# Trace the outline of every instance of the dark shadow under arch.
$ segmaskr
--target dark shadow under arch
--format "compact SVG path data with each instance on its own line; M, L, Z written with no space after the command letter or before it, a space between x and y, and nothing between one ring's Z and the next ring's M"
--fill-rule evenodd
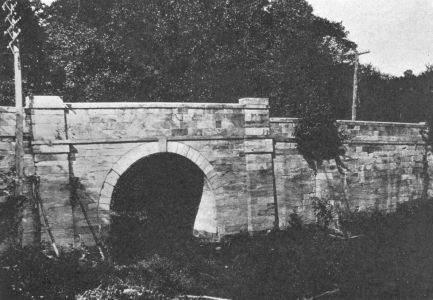
M172 246L177 243L190 239L192 235L196 216L199 208L205 182L205 176L201 169L188 159L177 154L169 153L158 153L146 157L136 162L126 171L119 178L113 192L111 204L111 220L109 240L114 256L120 259L132 259Z

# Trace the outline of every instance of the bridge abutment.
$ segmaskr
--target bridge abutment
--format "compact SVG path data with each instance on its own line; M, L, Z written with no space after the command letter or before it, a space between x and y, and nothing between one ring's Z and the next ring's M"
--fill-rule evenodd
M200 168L206 181L197 218L197 231L214 239L241 232L255 232L289 226L292 214L296 213L307 221L315 221L311 200L318 196L329 200L333 203L359 209L377 208L391 210L399 203L420 197L423 189L423 155L425 151L420 132L426 125L376 122L341 121L339 126L352 136L346 143L347 154L344 160L350 170L345 174L340 174L332 162L325 163L316 177L297 150L293 135L297 120L286 118L269 118L269 100L258 98L244 98L235 103L64 103L60 98L42 96L29 99L26 111L26 175L40 176L40 193L56 240L62 245L82 242L89 244L95 243L88 222L98 236L102 236L109 225L113 191L120 177L139 160L158 153L172 153L184 157ZM4 180L13 165L13 130L14 114L12 108L1 108L2 122L0 126L0 174ZM35 221L28 210L24 219L24 242L31 242ZM83 204L88 221L78 203L78 199Z

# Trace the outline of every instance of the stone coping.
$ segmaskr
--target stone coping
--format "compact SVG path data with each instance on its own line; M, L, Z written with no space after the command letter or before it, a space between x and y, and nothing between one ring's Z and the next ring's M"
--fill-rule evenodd
M412 127L413 128L424 128L426 127L426 123L422 122L423 123L410 123L392 122L370 121L363 121L343 120L337 120L337 123L346 125L366 125L387 126ZM296 123L299 119L297 118L270 118L270 123Z
M246 109L254 109L269 110L268 106L262 105L249 105L230 103L190 103L178 102L180 103L172 102L126 102L122 103L116 102L100 102L96 103L65 103L65 107L33 107L30 109L39 110L61 110L68 109L73 110L78 109L82 110L97 109L138 109L142 108L149 109L184 109Z
M46 145L50 146L67 145L77 145L100 144L139 143L155 142L161 140L156 137L154 138L131 139L119 140L98 139L96 140L58 140L52 141L36 140L30 142L34 146ZM178 142L187 141L215 141L224 140L222 141L231 140L272 140L276 143L296 143L295 138L291 137L266 136L244 137L240 136L238 137L174 137L168 138L165 140ZM351 140L345 140L342 144L357 144L380 145L425 145L425 141L419 140L393 141L381 140L369 140L356 138Z
M269 109L269 102L268 98L242 98L238 100L238 103L234 102L228 103L210 103L202 102L204 103L190 102L90 102L82 102L64 103L62 98L58 96L33 96L26 98L26 108L35 109L105 109L146 108L181 108L204 109L243 109L247 108L260 109Z
M376 140L372 140L360 139L356 138L354 139L344 140L342 144L351 145L355 144L360 145L425 145L425 142L421 140L414 140L398 141ZM296 143L296 142L295 138L289 137L290 138L284 137L273 137L275 143Z
M45 140L33 140L31 145L50 145L54 146L59 145L67 145L90 144L108 144L131 143L140 143L155 142L164 139L169 142L171 141L175 141L179 142L184 141L217 141L224 140L222 141L233 140L272 140L271 136L233 136L229 137L219 136L191 136L169 137L162 137L139 138L135 139L118 139L114 140L106 139L91 139L93 140L85 139L51 140L43 141Z

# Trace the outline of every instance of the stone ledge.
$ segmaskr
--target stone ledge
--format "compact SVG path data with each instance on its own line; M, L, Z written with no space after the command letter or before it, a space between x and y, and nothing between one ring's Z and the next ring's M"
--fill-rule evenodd
M70 153L70 150L69 145L61 144L49 144L45 143L45 144L36 145L32 145L33 153L38 154L45 154L43 153L52 154L65 154Z
M354 144L361 145L409 145L417 145L421 146L426 144L424 142L420 140L416 141L412 140L402 141L387 141L375 140L377 141L369 140L362 140L355 139L351 140L345 141L342 143L345 145L350 145ZM276 143L289 143L296 144L295 138L284 138L274 137Z
M137 143L158 142L161 138L156 136L148 138L126 139L112 139L114 140L106 139L70 139L46 141L42 140L36 140L32 141L32 145L36 146L39 145L71 145L104 144L116 144L133 143ZM249 140L268 139L271 137L267 136L250 136L240 135L238 136L230 136L226 137L218 136L190 136L170 137L166 137L167 143L173 142L192 141L217 141L240 140ZM14 137L12 136L4 136L7 137Z
M66 105L63 101L61 97L57 96L33 96L31 97L26 97L26 108L35 109L65 109Z
M423 123L412 123L390 122L368 121L362 121L342 120L337 120L338 125L364 125L385 126L396 126L400 127L417 128L426 128L426 124L422 122ZM273 117L275 118L270 118L270 123L296 123L300 120L297 118L281 118Z
M258 105L266 107L270 106L269 105L269 98L242 98L240 99L239 100L239 104L245 105L249 107L252 106Z
M163 108L168 109L180 108L195 109L245 109L245 105L241 104L231 103L205 103L163 102L117 102L113 103L105 102L99 102L97 103L65 103L70 110L81 109L87 110L92 109L136 109L140 108L151 109L159 109ZM268 109L268 106L258 105L248 105L248 108L263 109Z

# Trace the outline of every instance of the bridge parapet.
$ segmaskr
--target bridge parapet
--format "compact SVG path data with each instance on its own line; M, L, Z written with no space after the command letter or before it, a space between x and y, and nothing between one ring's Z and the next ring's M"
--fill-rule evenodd
M272 162L273 144L269 136L269 99L259 98L244 98L234 103L64 103L59 97L36 96L28 100L28 114L31 120L31 130L33 135L32 148L35 158L36 169L41 178L41 195L50 211L50 217L53 221L53 230L62 244L71 243L77 236L89 243L89 233L81 213L70 200L77 192L86 202L93 224L104 226L98 204L102 196L106 210L110 196L104 187L106 178L115 168L116 164L136 147L148 145L157 145L160 152L168 151L170 145L174 142L184 145L192 153L196 152L208 163L212 165L215 176L206 179L213 184L216 202L214 206L218 213L214 233L221 235L244 231L258 231L274 227L275 211L275 200L273 191ZM80 191L71 191L70 181L75 178L79 180Z
M432 184L425 181L426 175L432 176L431 168L427 167L426 163L432 164L432 156L426 156L425 144L421 135L421 131L427 129L425 124L341 120L336 122L347 137L345 141L346 154L342 159L348 169L342 175L338 170L334 161L325 162L318 170L316 176L297 149L294 136L295 127L298 120L293 118L271 118L270 122L271 130L271 135L275 143L275 175L277 191L279 219L280 227L286 227L290 222L290 214L296 213L314 221L314 212L312 208L312 199L317 198L327 199L335 204L353 209L369 209L394 210L399 203L420 198L424 189L432 191Z
M238 104L229 103L225 104L215 103L78 103L63 103L54 98L34 97L29 106L32 112L33 121L36 126L33 130L35 142L49 142L60 143L63 139L73 143L135 141L152 139L164 137L168 139L182 139L186 137L200 139L206 138L211 139L242 138L246 136L253 137L261 137L269 135L269 120L268 99L242 98Z
M427 128L425 123L409 123L387 122L363 121L339 120L337 122L340 130L347 136L346 142L352 144L362 143L371 144L423 144L424 142L420 133L421 130ZM271 136L278 141L294 141L294 135L295 129L298 119L294 118L271 118L270 120Z
M79 242L93 243L85 218L76 202L77 197L82 200L96 231L105 224L103 216L109 216L112 190L116 184L112 177L120 178L127 169L146 156L167 152L183 156L200 167L209 184L205 199L215 199L203 206L215 211L199 216L203 223L209 215L216 218L204 226L214 235L220 236L244 231L253 232L288 226L292 212L311 220L315 219L311 200L317 197L354 208L369 208L394 209L397 204L420 196L425 187L424 175L426 171L425 161L431 162L432 158L426 154L420 131L426 128L424 124L414 124L356 121L339 121L339 125L347 134L345 163L349 169L341 175L333 162L325 162L316 175L297 151L293 135L297 120L289 118L269 118L269 99L255 98L243 98L237 103L65 103L57 96L35 96L27 101L25 130L27 175L37 174L41 179L40 191L56 238L60 244ZM10 171L14 163L15 108L0 108L0 178ZM24 241L29 241L32 228L31 216L25 215ZM133 149L154 149L155 151L139 151ZM0 201L3 194L0 184ZM427 188L431 194L431 183Z

